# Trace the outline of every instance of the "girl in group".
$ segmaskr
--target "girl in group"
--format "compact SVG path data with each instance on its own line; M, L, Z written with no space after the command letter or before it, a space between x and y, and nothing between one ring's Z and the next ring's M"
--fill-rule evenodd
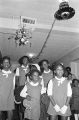
M23 90L22 89L27 81L26 82L27 78L26 80L27 75L29 72L30 71L29 64L30 61L28 56L24 56L20 58L18 62L19 62L20 66L18 68L17 66L16 73L16 84L15 97L16 99L17 93L17 91ZM22 120L23 116L23 113L24 109L21 102L17 102L15 99L16 106L17 109L15 110L19 112L18 113L20 118L20 120Z
M13 74L12 71L10 69L11 64L10 63L10 58L6 56L4 58L3 56L2 66L2 70L0 72L0 120L1 120L1 112L3 111L7 111L8 115L8 120L12 120L13 113L14 107L14 94L15 80L14 72Z
M71 114L69 103L72 93L72 88L71 90L70 82L66 79L68 78L63 77L64 73L64 66L62 64L58 64L57 66L56 64L55 71L55 78L52 79L54 80L50 80L48 85L48 89L47 91L48 95L50 98L50 102L48 110L48 114L51 115L51 120L56 120L56 119L58 116L59 115L61 116L61 120L67 120L68 116L72 115Z
M53 77L53 73L49 66L50 66L49 63L49 61L45 59L41 61L41 67L42 77L44 82L44 86L47 90L47 86L50 79L51 80Z
M23 104L25 107L24 117L31 120L39 120L40 116L40 95L44 93L42 92L44 92L41 84L40 83L40 79L41 81L40 76L40 72L36 69L35 69L31 71L30 74L30 78L29 82L27 82L25 86L21 92L20 95L21 97L25 97L26 98L23 102Z
M66 67L66 69L68 80L71 80L71 84L74 78L75 80L76 78L75 74L72 74L71 72L71 68L70 67Z
M42 78L44 83L44 87L46 90L47 92L47 87L50 80L53 79L53 72L50 68L49 65L50 67L49 62L49 61L45 59L40 62L40 66L42 74ZM46 94L45 94L41 96L41 107L40 120L47 120L48 116L47 111L49 103L49 100Z
M20 58L19 61L20 67L16 69L16 78L18 82L16 83L18 87L19 86L25 85L26 79L26 75L29 71L30 70L29 67L29 61L30 61L28 56L24 56Z
M79 118L79 80L77 79L73 79L72 85L73 83L72 92L71 105L71 109L73 116L74 114L75 120L78 120Z

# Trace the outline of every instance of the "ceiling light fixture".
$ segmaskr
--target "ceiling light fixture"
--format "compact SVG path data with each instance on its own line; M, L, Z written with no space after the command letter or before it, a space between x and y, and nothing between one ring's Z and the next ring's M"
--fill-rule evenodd
M19 28L20 29L16 30L16 34L15 39L16 46L20 46L30 44L30 46L31 48L31 44L30 40L32 37L32 29L30 28L25 28L24 24L22 24L21 19L21 15L20 17L20 23Z
M75 10L73 8L69 7L68 0L59 0L60 3L58 11L56 11L56 13L54 15L54 20L50 29L47 36L45 41L40 51L36 57L31 60L33 61L39 59L39 58L43 52L43 51L46 46L46 45L51 33L56 20L65 20L69 19L73 17L75 13Z
M71 7L69 7L68 0L59 0L60 4L59 5L59 9L55 12L54 17L58 20L65 20L69 19L73 17L75 13L75 10Z

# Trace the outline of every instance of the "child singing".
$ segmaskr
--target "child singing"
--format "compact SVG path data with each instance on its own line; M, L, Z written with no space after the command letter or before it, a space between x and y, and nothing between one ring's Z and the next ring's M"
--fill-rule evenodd
M75 120L78 120L79 118L79 80L77 79L73 79L73 80L72 84L73 82L72 92L71 105L71 109L73 115L74 113Z
M49 65L50 67L49 62L49 61L45 59L44 59L40 62L40 66L42 74L42 78L44 83L44 87L46 90L47 93L47 87L50 80L53 79L53 72L50 68ZM47 110L49 105L49 101L50 101L48 97L47 98L47 94L45 94L41 96L41 107L40 120L47 120L49 116L48 117Z
M62 64L58 64L57 66L56 64L55 71L55 79L54 77L52 81L51 79L48 85L48 89L47 91L49 98L50 96L50 104L48 110L48 114L51 115L51 120L55 120L56 119L58 115L60 115L62 120L67 120L68 116L72 115L71 114L69 103L72 93L72 88L71 90L70 82L66 79L68 78L63 77L64 73L64 66Z
M14 107L14 93L15 81L14 77L15 79L14 72L13 74L10 68L11 67L10 58L8 56L4 56L3 59L2 66L2 70L0 72L0 120L1 120L1 112L3 111L7 111L8 115L8 120L12 120Z
M24 107L25 105L25 110L24 117L31 120L39 120L40 116L40 95L43 94L44 90L41 85L40 82L40 74L38 70L32 70L30 73L30 81L26 83L25 87L23 89L20 94L22 97L26 97L26 98L23 102Z

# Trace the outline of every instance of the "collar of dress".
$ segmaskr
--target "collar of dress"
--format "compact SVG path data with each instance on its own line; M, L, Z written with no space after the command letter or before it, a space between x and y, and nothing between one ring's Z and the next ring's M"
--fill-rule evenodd
M2 70L2 73L7 74L11 74L12 73L11 70L5 71L7 70Z
M63 83L63 81L67 78L64 77L58 78L56 75L55 78L58 82L58 86Z
M44 70L44 73L50 73L50 69L47 71Z
M26 68L24 65L21 66L25 72L26 73L28 69L29 66L27 64Z
M35 83L31 81L32 82L28 82L33 86L38 86L39 82Z
M3 75L6 76L7 79L8 75L12 73L11 70L5 71L6 70L2 70Z
M25 69L26 69L30 66L27 65L26 68L23 64L21 67Z

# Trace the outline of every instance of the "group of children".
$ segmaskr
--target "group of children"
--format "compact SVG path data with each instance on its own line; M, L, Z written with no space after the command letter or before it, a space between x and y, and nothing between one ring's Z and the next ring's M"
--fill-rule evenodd
M0 71L0 120L3 120L2 112L7 110L7 114L8 120L13 120L13 110L15 109L15 105L19 107L17 109L18 111L20 120L25 120L23 119L30 120L58 120L58 116L61 116L61 120L67 120L69 116L73 116L75 117L75 120L78 120L79 106L79 82L76 78L73 80L68 78L71 73L65 74L65 71L68 72L62 64L58 64L54 67L54 71L53 72L51 68L50 70L50 65L48 60L43 60L38 64L40 65L31 63L28 56L23 56L20 60L19 58L19 63L20 65L15 68L17 69L12 69L9 57L5 56L2 61L2 68ZM74 118L73 117L70 119L72 120Z

